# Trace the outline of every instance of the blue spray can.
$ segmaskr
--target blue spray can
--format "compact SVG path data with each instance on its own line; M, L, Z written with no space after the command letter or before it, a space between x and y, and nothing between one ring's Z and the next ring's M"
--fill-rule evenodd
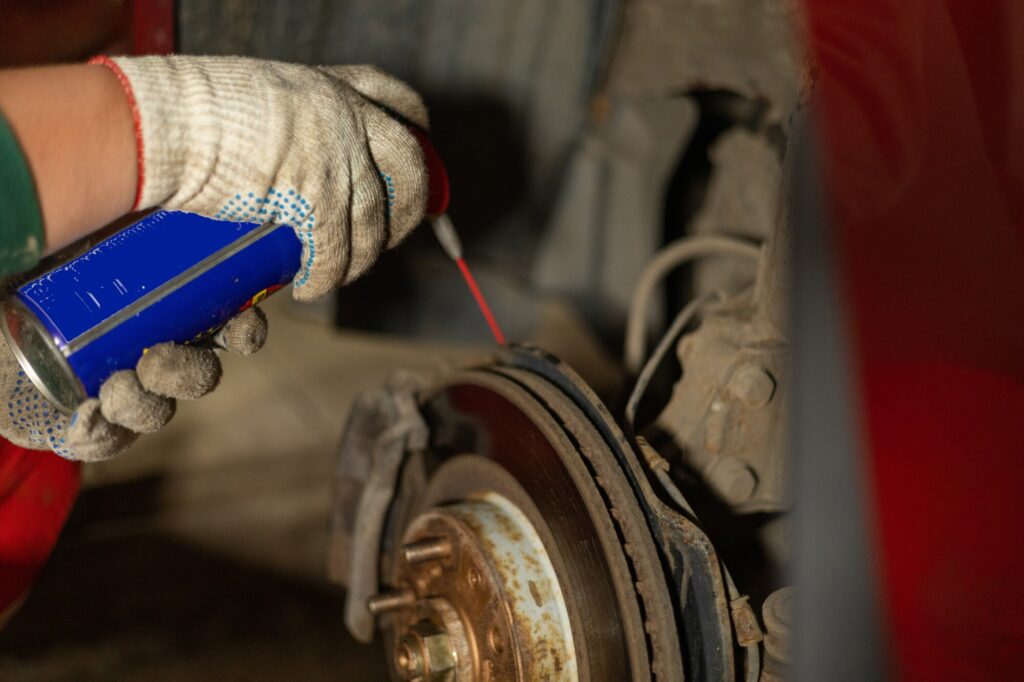
M23 369L43 395L58 408L70 414L85 398L97 396L101 384L114 372L134 367L147 348L162 342L192 343L210 335L232 317L289 283L299 269L301 245L291 226L220 221L184 212L157 211L93 247L86 253L21 286L0 308L0 327Z
M114 372L134 367L147 348L163 342L192 343L208 337L232 317L290 283L300 266L301 244L291 226L220 221L185 212L157 211L95 246L89 252L29 282L0 304L0 328L18 361L34 385L57 408L69 414L88 397L96 397L103 382ZM450 192L445 166L423 131L409 128L423 150L429 181L426 215L439 216L447 210Z

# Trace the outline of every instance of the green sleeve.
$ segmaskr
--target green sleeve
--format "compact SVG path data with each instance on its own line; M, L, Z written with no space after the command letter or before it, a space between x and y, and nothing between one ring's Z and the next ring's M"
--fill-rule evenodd
M0 278L34 267L40 261L44 247L43 223L31 172L13 131L0 114Z

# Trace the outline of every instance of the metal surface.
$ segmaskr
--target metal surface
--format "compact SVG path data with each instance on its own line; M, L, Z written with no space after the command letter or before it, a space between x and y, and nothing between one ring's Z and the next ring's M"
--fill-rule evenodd
M372 391L360 397L352 411L341 447L334 482L334 509L327 570L332 578L346 585L348 589L345 612L345 623L355 638L364 643L372 640L375 623L369 600L377 592L380 580L378 557L382 550L385 521L394 493L400 467L408 449L422 449L426 439L426 428L418 412L413 391L415 383L410 377L395 377L389 390Z
M444 559L451 555L453 548L450 542L445 538L438 538L428 537L403 546L401 556L406 563L413 564Z
M792 658L793 607L795 598L794 587L786 587L775 591L765 600L762 609L762 617L766 631L764 642L765 656L765 672L762 678L766 682L785 679L785 674Z
M640 462L661 460L656 453L648 454L641 460L604 405L582 379L556 358L538 349L518 348L501 354L502 363L534 374L559 390L556 395L571 402L600 435L603 442L620 465L642 509L661 551L666 570L671 576L667 581L678 614L676 623L661 622L648 624L654 631L678 627L679 640L687 674L694 679L729 680L738 675L734 652L727 579L715 549L693 518L681 513L690 508L672 482L664 477L656 477L660 487L652 487ZM744 651L743 669L756 679L758 665L756 648ZM662 500L663 495L668 500L677 500L675 509Z
M760 295L754 289L706 310L700 327L680 339L676 352L684 372L674 388L672 398L655 421L659 429L670 436L685 462L702 475L711 490L738 513L781 512L789 509L790 499L786 433L790 386L787 381L790 356L788 342L773 312L785 293L772 289ZM779 263L763 258L761 268L783 267ZM788 231L776 231L775 238L783 238ZM778 252L769 247L768 255Z
M50 334L35 315L17 298L10 298L0 303L0 328L7 343L22 369L31 382L49 402L68 415L87 398L85 389Z
M381 590L407 594L379 617L393 649L417 622L428 620L448 632L451 648L474 660L471 680L490 670L493 679L531 679L523 662L531 640L570 641L580 680L658 679L756 680L760 672L760 628L746 597L736 588L685 499L665 473L665 461L649 449L640 456L590 389L566 366L541 351L514 347L500 353L497 361L480 369L453 374L420 395L420 408L429 436L425 448L408 452L390 499L381 547ZM555 585L565 608L563 619L547 618L546 630L537 630L538 608L551 600L534 601L528 583ZM479 503L500 498L503 515L521 518L499 534L503 542L493 543L496 522L480 523ZM458 614L466 638L454 638L438 613L438 606ZM522 528L533 529L532 550L522 550ZM539 566L523 564L527 557L544 557ZM345 439L361 427L354 417ZM502 545L521 549L503 553Z
M374 616L408 607L414 604L416 600L416 596L414 592L407 589L376 595L367 599L366 604L366 609Z
M393 651L393 660L394 668L402 679L426 682L445 682L458 679L456 669L458 661L451 634L441 626L428 619L422 619L412 624L396 642Z
M600 680L645 679L651 676L649 650L644 635L644 621L626 556L607 505L572 442L566 438L560 426L521 388L504 378L484 372L469 372L453 376L425 401L425 417L431 427L430 450L444 459L435 471L419 506L425 508L496 493L511 501L536 531L558 578L572 629L575 653L581 679ZM479 607L472 616L487 620L494 611Z
M406 561L406 552L394 567L393 583L407 586L420 598L416 604L393 614L388 622L396 638L395 651L401 650L417 626L425 620L437 623L461 672L457 679L515 679L576 680L578 673L570 621L556 574L538 534L524 514L515 505L496 493L487 493L481 498L440 506L418 516L406 532L407 547L442 538L452 551L435 560ZM439 603L461 615L459 633L453 633L436 612ZM465 651L470 660L462 661L456 651Z
M657 547L639 501L634 490L608 445L571 400L536 374L514 367L497 367L496 371L515 380L528 389L558 420L581 455L611 514L626 558L626 566L615 575L615 586L624 591L632 587L641 610L642 625L650 653L651 670L655 678L670 679L684 671L676 634L675 615L670 596L669 578L659 561ZM639 640L639 631L631 623L626 633L628 639ZM517 349L512 355L523 356L523 351Z
M298 268L301 244L290 227L213 219L183 212L155 211L95 245L82 254L19 286L14 294L48 331L41 339L58 347L88 396L96 397L103 382L117 370L134 368L145 349L164 342L191 343L209 336L235 315L290 282ZM76 403L60 405L66 412L77 407Z
M505 363L482 370L455 374L421 395L421 410L431 437L425 450L408 453L390 500L385 536L377 545L381 549L382 591L409 589L419 597L415 606L391 610L380 617L393 645L419 620L440 620L426 602L432 599L460 613L471 655L481 662L473 674L482 675L488 659L494 679L535 679L528 664L546 665L542 679L558 675L582 680L682 679L684 672L677 626L679 602L670 583L682 574L667 573L648 520L631 484L600 432L560 389L536 373ZM519 546L532 528L534 551L501 552L501 544L479 540L494 534L474 531L448 509L487 500L503 499L501 516L519 519L508 525L521 531L503 535L509 546ZM340 540L345 528L359 528L363 518L354 514L347 524L335 524L335 547L351 546L335 558L349 560L349 568L339 572L350 580L353 572L353 536ZM372 432L354 415L345 438L351 444L364 440L351 434ZM556 657L529 642L569 642ZM545 364L548 359L518 349L507 355ZM377 433L389 430L385 419L376 424ZM357 458L365 446L346 450ZM551 608L565 604L559 618ZM721 637L708 639L721 650ZM631 453L637 474L643 471ZM364 507L365 493L354 507ZM464 587L478 583L478 592Z
M137 316L147 308L158 303L232 257L240 253L273 231L283 226L272 223L263 223L245 234L233 242L215 251L131 302L108 317L101 320L94 326L69 340L63 350L66 356L73 354L112 330L127 320ZM299 263L295 263L295 270L298 271Z

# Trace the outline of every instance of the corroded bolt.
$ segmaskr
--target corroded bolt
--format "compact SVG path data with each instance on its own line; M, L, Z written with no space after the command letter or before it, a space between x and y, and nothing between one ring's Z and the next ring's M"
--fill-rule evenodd
M398 639L394 647L393 658L395 667L402 679L411 680L423 677L425 670L425 662L421 653L418 641L415 636L408 634Z
M428 620L422 620L412 625L406 633L399 637L395 644L393 659L395 667L402 679L413 680L423 680L427 682L439 682L452 680L455 674L456 658L451 638L447 632Z
M776 386L775 381L768 371L758 365L751 363L738 368L733 374L728 383L728 390L736 399L748 408L756 409L766 406L771 400L774 394Z
M730 456L721 456L714 459L705 471L705 477L713 488L730 504L737 504L747 501L755 492L757 485L757 477L753 471L748 465L738 458Z
M447 558L451 554L452 548L451 542L443 538L428 538L407 544L402 547L403 558L409 563L419 563Z
M374 595L368 598L367 603L367 607L371 614L375 616L383 613L405 608L412 605L416 599L415 594L410 590L401 590L398 591Z

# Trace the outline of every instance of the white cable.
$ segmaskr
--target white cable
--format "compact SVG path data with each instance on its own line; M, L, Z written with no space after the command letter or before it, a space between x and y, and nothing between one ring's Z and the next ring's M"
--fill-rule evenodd
M650 301L659 282L670 272L680 265L695 258L714 255L747 257L756 259L761 251L759 246L734 238L720 236L702 235L681 238L659 250L640 276L632 298L627 324L624 348L624 363L627 370L634 374L640 370L646 350L646 335Z
M635 419L639 404L645 393L651 380L668 352L700 310L708 304L721 301L725 296L719 292L714 292L699 296L683 307L659 342L637 377L625 408L625 419L631 430L636 431Z

